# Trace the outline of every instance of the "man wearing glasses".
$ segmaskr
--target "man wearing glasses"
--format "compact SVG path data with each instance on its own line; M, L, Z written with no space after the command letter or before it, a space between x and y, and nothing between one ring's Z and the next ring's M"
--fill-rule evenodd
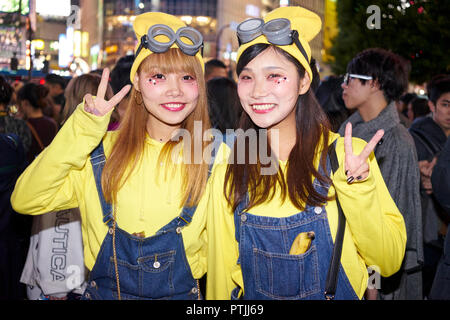
M382 174L391 195L404 218L407 232L407 248L402 269L394 275L388 278L382 278L381 285L378 291L378 298L387 300L422 299L422 274L421 267L423 260L422 229L421 205L419 192L420 176L414 142L407 130L400 122L395 102L407 90L408 80L408 67L403 59L397 55L383 49L375 48L366 50L356 55L347 66L347 73L342 84L343 92L342 96L347 109L356 110L340 127L339 133L343 135L347 122L352 122L353 136L368 141L378 129L382 129L386 132L374 152ZM376 289L369 289L367 293L367 299L373 299L377 294Z

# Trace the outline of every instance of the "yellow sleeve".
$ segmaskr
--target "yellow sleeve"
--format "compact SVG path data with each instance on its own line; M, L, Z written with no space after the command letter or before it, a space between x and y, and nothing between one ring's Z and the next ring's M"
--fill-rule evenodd
M355 244L359 254L368 266L377 266L382 276L387 277L398 271L402 263L406 246L406 230L403 218L392 198L385 184L373 152L369 158L370 171L368 178L361 182L347 183L343 164L345 156L343 138L339 138L336 145L336 151L340 166L333 178L333 182ZM353 138L353 149L355 154L359 154L367 143L359 138Z
M222 143L218 150L211 173L206 185L205 191L198 205L192 221L188 227L183 230L183 237L187 258L194 278L197 279L201 278L207 271L207 244L208 240L206 228L207 214L211 209L210 200L213 187L213 176L218 166L218 163L223 163L229 155L229 149L226 145Z
M242 275L237 261L239 254L238 244L235 238L235 230L233 214L224 196L223 191L225 173L227 164L218 165L211 177L211 190L208 203L207 225L208 245L208 259L207 276L206 299L211 300L229 300L231 292L238 284L243 287Z
M83 104L80 104L58 133L52 142L28 167L19 178L11 197L11 202L14 210L20 213L34 215L55 211L78 207L74 183L79 177L93 149L99 144L106 132L110 117L112 111L104 116L100 117L85 112Z

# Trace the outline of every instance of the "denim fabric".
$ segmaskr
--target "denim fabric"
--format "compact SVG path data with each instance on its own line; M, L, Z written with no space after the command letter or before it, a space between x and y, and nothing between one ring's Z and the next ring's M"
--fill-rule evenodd
M142 238L129 234L116 225L115 242L121 299L196 299L200 296L197 282L193 277L185 253L181 231L183 227L190 223L196 207L185 207L179 216L174 219L158 231L154 236ZM94 266L89 275L88 286L82 299L101 299L112 300L118 298L116 276L113 251L112 205L105 202L101 186L101 175L105 161L102 143L91 153L91 160L104 218L103 221L109 226L109 230L101 246Z
M296 299L315 300L324 299L325 284L333 248L333 244L328 222L325 206L313 207L308 205L305 210L288 217L281 218L257 216L244 211L249 200L248 193L246 199L239 205L234 213L236 230L236 238L239 243L239 257L238 262L241 266L244 283L244 294L243 299L262 300L267 299ZM289 254L292 243L299 233L313 231L316 235L310 247L304 254L294 255ZM339 273L337 289L335 299L358 299L341 265ZM315 179L314 184L316 190L326 195L329 187L321 185ZM237 288L233 290L231 298L236 299L241 288ZM328 158L327 163L328 174L331 172L330 162ZM318 171L323 172L322 167Z

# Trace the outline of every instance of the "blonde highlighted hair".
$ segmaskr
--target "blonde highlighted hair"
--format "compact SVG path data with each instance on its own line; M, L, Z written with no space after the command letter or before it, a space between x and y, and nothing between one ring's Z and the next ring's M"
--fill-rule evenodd
M186 72L193 76L197 82L199 94L197 105L193 112L182 122L181 127L190 133L190 144L186 143L182 146L191 145L191 152L184 153L192 155L190 161L185 161L183 165L184 196L180 205L186 205L191 206L197 204L205 189L208 172L208 160L197 164L193 162L194 152L194 145L202 145L202 153L209 142L203 140L203 133L210 128L210 123L208 113L205 82L202 67L196 57L183 54L179 49L173 48L164 53L150 55L139 65L138 75L152 71L157 68L158 72L165 74L170 73ZM141 161L147 134L147 128L148 112L138 91L132 87L130 95L129 104L121 123L116 141L114 143L111 153L106 162L102 176L102 187L106 201L112 203L116 202L118 192L135 168ZM179 141L168 141L163 147L159 161L171 162L171 152L179 143L183 143L183 139ZM202 135L194 135L194 121L202 121Z

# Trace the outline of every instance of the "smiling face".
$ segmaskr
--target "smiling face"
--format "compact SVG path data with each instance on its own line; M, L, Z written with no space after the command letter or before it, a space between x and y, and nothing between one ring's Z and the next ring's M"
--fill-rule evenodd
M280 53L270 47L264 51L253 59L244 67L239 75L238 84L238 94L244 110L256 125L262 128L271 128L281 125L286 122L292 123L295 126L295 110L297 100L299 95L305 93L309 87L309 77L300 78L296 66Z
M137 81L144 105L149 113L149 119L152 123L159 122L171 126L179 126L191 113L195 108L197 104L199 93L196 77L188 72L175 72L167 73L155 66L151 71L140 73Z
M184 55L179 49L172 49L163 54L152 54L144 60L135 76L134 88L138 91L136 101L142 101L148 113L147 130L152 138L159 138L162 136L167 136L176 129L181 127L184 121L191 115L198 105L201 90L204 86L203 73L200 65L196 58Z

